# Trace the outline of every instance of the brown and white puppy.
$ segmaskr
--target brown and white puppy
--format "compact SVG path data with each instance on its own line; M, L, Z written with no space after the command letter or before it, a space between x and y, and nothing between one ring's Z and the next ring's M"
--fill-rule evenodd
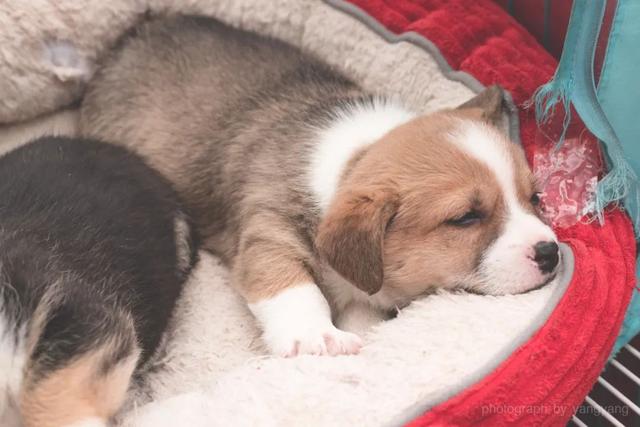
M502 90L492 87L460 108L421 116L385 98L373 96L336 71L287 44L231 28L206 18L172 17L146 23L120 43L91 82L82 107L81 127L85 135L121 142L135 150L172 181L193 212L207 248L217 253L232 267L234 283L261 324L267 346L276 355L357 353L362 343L358 337L333 326L329 301L336 312L355 299L384 310L393 310L437 288L458 288L488 294L520 293L540 286L553 279L558 261L558 249L553 231L538 218L536 185L521 150L494 126L504 112Z

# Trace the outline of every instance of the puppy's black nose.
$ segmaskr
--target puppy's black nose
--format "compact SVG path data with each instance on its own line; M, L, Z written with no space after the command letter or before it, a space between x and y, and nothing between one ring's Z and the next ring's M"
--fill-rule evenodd
M544 273L549 273L553 271L558 264L559 260L559 248L556 242L550 241L541 241L536 243L534 247L535 254L534 259L537 263L540 270Z

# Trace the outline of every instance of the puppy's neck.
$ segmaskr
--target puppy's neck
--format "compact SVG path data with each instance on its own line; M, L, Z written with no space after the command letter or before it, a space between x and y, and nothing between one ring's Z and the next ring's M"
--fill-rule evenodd
M331 202L343 176L351 161L361 150L375 142L394 128L414 118L416 114L385 98L376 98L368 101L356 101L352 104L339 106L332 113L333 118L329 124L319 130L316 144L311 155L309 177L311 191L321 211L325 211Z

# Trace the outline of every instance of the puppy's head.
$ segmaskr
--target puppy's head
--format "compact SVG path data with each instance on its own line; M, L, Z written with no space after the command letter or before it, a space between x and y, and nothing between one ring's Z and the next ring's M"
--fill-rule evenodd
M498 87L492 87L459 108L420 117L396 128L355 156L342 179L337 192L319 226L316 242L319 252L330 266L347 280L370 295L380 293L390 305L404 305L414 298L436 288L463 288L474 292L498 295L523 292L543 285L554 277L560 259L555 234L541 219L535 182L521 148L511 142L498 128L503 116L503 93Z

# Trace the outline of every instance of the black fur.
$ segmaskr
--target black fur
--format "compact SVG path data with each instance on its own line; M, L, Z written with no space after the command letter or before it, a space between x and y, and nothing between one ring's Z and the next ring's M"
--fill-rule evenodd
M109 342L111 354L103 359L103 372L139 347L142 351L139 365L148 359L159 343L184 282L196 260L196 240L189 225L185 238L188 243L188 262L182 266L177 254L175 221L180 218L186 219L177 196L168 182L136 156L123 148L92 140L51 137L45 136L0 158L0 313L10 325L26 326L27 333L36 333L35 345L28 361L31 380L63 366L75 357ZM39 327L33 321L38 312L45 313L45 322Z

